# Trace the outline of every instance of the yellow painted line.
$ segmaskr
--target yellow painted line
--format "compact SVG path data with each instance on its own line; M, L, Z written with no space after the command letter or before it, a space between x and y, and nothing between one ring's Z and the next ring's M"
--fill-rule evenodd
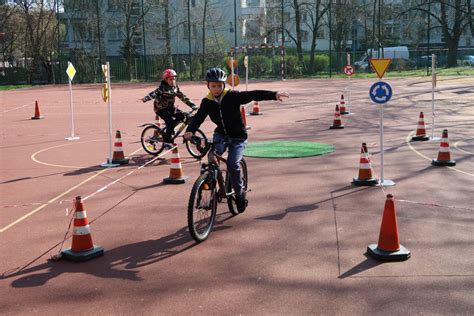
M109 169L105 169L100 171L94 175L86 179L80 183L74 186L62 193L50 200L46 203L40 206L8 225L0 229L0 233L4 232L8 229L19 223L25 219L31 216L50 204L69 193L77 188L93 179L108 170Z
M38 160L37 157L39 154L47 151L53 149L66 146L77 144L82 144L90 142L108 141L106 140L89 140L91 141L75 142L77 143L71 142L67 143L42 149L32 154L31 159L35 162L44 165L55 167L71 169L76 169L89 168L85 166L71 166L65 165L53 164ZM139 151L141 150L141 146L140 148L134 151L131 155L133 155Z
M0 229L0 234L17 224L36 213L50 204L56 201L67 194L98 176L108 170L108 168L105 168L94 175L86 179L80 183L74 186L45 203L8 225ZM40 164L51 166L59 167L72 168L84 168L82 167L78 167L58 165L51 164L40 161L35 158L36 155L47 150L69 145L71 144L62 144L62 145L50 147L39 151L35 153L31 156L32 160ZM131 154L134 154L142 149L140 148ZM95 141L101 141L99 140L92 140Z
M412 136L415 132L411 131L413 132L409 133L406 139L406 142L410 149L421 157L430 161L432 160L432 159L424 155L419 152L411 145L410 140ZM474 174L469 173L461 170L454 167L446 166L446 168L448 168L463 174L470 176L474 176Z

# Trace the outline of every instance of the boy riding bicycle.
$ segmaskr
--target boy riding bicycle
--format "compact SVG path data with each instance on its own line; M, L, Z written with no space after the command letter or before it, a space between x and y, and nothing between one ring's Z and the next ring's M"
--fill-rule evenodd
M185 140L190 140L195 131L198 129L208 115L217 126L214 132L213 139L216 143L216 153L221 155L228 147L227 168L231 178L232 186L236 194L237 209L241 214L245 209L247 204L246 193L243 189L243 181L241 177L240 162L242 158L248 135L241 115L240 106L248 103L252 101L273 100L278 100L282 101L282 97L287 97L290 95L286 92L279 92L260 90L241 92L224 88L227 77L224 71L219 68L212 68L207 71L206 77L207 85L209 92L207 96L202 99L199 109L188 127L184 136Z
M166 131L164 137L164 141L168 145L165 147L171 148L171 137L175 126L184 119L185 113L174 106L175 101L175 97L180 98L183 102L194 110L198 107L185 95L180 90L177 84L177 73L172 69L166 69L162 75L162 80L159 87L141 99L144 103L154 98L154 112L165 121L166 127Z

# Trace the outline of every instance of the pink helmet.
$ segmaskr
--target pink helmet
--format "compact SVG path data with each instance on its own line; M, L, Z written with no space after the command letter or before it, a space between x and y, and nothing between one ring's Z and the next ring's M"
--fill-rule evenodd
M162 79L165 80L171 77L177 77L177 73L172 69L168 69L164 70L164 71L162 75Z

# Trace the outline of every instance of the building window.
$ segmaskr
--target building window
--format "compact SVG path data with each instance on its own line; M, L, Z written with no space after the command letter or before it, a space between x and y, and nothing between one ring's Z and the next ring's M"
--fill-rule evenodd
M166 37L165 26L163 23L158 23L157 26L156 33L157 39L164 39Z
M116 27L114 28L110 28L108 31L108 38L107 36L108 41L121 41L122 37L122 33L120 29L121 28Z
M307 42L308 40L308 31L301 31L301 36L302 42Z
M323 39L325 34L323 29L322 28L321 26L317 31L316 37L319 38Z

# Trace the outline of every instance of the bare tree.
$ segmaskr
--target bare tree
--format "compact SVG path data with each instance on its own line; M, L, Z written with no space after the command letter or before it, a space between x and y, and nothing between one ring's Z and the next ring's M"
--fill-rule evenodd
M422 0L405 11L418 10L430 15L438 24L433 27L436 28L440 28L443 35L448 50L447 63L447 67L453 67L457 66L457 61L458 49L460 38L463 33L472 22L472 10L470 2L472 0L439 0L435 1L429 0ZM431 10L426 9L428 1L431 1ZM472 33L472 26L471 28L471 35Z
M303 8L309 19L305 23L311 31L310 61L309 66L309 72L313 74L315 63L315 53L317 41L318 34L323 24L323 16L327 13L328 7L323 5L321 0L314 0L306 3Z
M140 28L142 21L150 9L150 5L145 1L143 10L140 10L140 4L138 0L115 0L114 3L118 10L118 14L114 16L112 23L117 27L122 27L124 37L120 51L122 57L123 57L128 69L130 79L133 72L134 58L137 54L137 43L136 45L135 40L141 32Z
M51 62L48 57L51 56L52 42L56 42L55 33L57 25L55 8L56 2L54 1L23 0L16 2L22 13L22 18L26 28L24 46L24 59L26 64L27 74L27 82L32 83L35 75L39 69L40 64L48 71L50 82L51 80Z
M303 5L301 0L300 1L296 0L293 0L292 5L292 7L294 11L294 16L295 34L293 34L288 30L286 30L287 35L292 39L296 46L298 63L303 66L303 53L302 42L303 36L302 38L301 19L301 8Z

